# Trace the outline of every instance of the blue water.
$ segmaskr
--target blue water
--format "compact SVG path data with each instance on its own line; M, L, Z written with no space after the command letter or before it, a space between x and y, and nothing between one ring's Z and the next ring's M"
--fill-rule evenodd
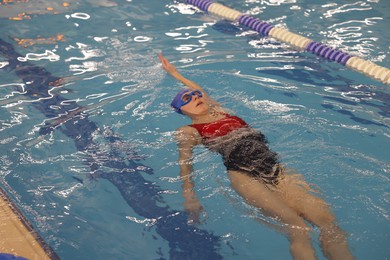
M51 90L54 96L61 96L66 102L54 103L65 110L50 117L37 108L38 104L47 104L50 97L43 99L28 92L29 84L25 84L10 67L6 58L0 57L0 144L0 184L8 193L39 233L62 259L169 259L172 247L167 238L181 240L190 245L194 237L171 237L162 231L167 218L178 224L183 211L176 146L173 136L174 129L190 121L169 109L169 102L181 85L162 72L156 56L161 50L187 77L204 86L219 102L267 135L273 150L277 151L285 164L303 174L306 180L321 191L320 196L329 203L341 226L347 233L351 251L359 259L390 259L390 178L389 128L390 94L389 87L339 65L325 61L311 54L298 52L274 40L260 37L246 29L200 12L190 6L172 1L69 1L70 7L62 7L62 1L35 1L0 5L1 39L12 44L21 57L19 63L28 62L44 68L54 76L64 78L61 86ZM386 1L337 1L326 3L312 1L238 1L226 0L224 4L317 41L323 42L386 67L390 68L389 49L390 4ZM230 187L221 158L200 147L195 149L194 168L197 194L209 217L195 233L202 231L199 252L206 251L205 245L215 246L215 254L225 259L290 259L287 237L255 220L271 221L246 205ZM63 129L67 122L85 124L85 118L97 126L98 130L87 127L83 135L70 137ZM172 216L150 216L135 206L151 205L142 201L150 198L160 210L167 206ZM162 200L130 193L133 189L138 192L155 186ZM123 185L129 176L141 176L142 185ZM313 238L319 259L323 259L318 243L318 230L313 229ZM90 137L90 146L75 146L75 140ZM71 115L67 107L73 110L78 106L83 114ZM43 40L57 35L63 35L63 40ZM209 237L217 236L220 242L215 244ZM49 125L54 131L42 131ZM97 172L91 162L99 166ZM15 21L9 17L22 17ZM116 181L115 176L125 176Z

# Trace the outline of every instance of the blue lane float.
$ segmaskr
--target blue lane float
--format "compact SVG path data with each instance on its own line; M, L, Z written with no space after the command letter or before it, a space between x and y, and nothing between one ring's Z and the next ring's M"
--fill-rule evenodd
M270 34L269 33L274 26L266 22L260 20L256 18L247 15L243 15L239 18L238 22L242 25L246 26L251 29L259 33L264 36L268 36Z
M275 27L272 25L259 19L255 18L210 0L185 0L186 3L193 5L206 12L220 17L227 20L240 23L238 24L245 26L257 32L263 36L268 36L290 45L291 46L299 50L310 52L318 56L331 61L336 62L390 86L390 70L374 63L349 54L340 50L291 32L281 27Z
M100 152L96 150L99 146L94 143L92 136L99 128L93 121L89 120L88 115L84 113L85 109L73 101L67 99L60 95L49 92L62 78L54 76L44 68L28 62L21 62L17 59L24 56L15 51L12 45L0 39L0 55L7 59L8 65L3 68L14 72L26 85L25 96L36 101L30 104L48 118L61 118L61 123L56 125L47 125L41 129L40 134L45 135L55 131L60 131L74 141L76 149L88 155L83 161L96 176L109 180L119 191L126 202L140 217L157 220L154 226L157 234L169 244L169 259L223 259L218 252L220 247L221 239L212 233L194 226L187 223L187 214L183 211L172 210L161 195L163 191L159 186L143 177L144 174L153 174L153 169L139 162L139 157L120 160L120 155L113 149L109 155L117 159L104 162L97 161L92 155ZM105 136L105 142L113 144L118 141L125 142L113 134L112 136ZM131 174L127 171L132 168ZM109 173L104 169L109 168Z
M199 8L204 11L207 11L209 7L213 2L209 0L188 0L188 2L189 4L197 6Z
M313 41L311 42L310 42L306 48L306 51L312 52L312 53L329 60L332 61L339 63L345 66L347 62L352 56L347 53L343 52L343 51L332 48L324 44L317 42Z

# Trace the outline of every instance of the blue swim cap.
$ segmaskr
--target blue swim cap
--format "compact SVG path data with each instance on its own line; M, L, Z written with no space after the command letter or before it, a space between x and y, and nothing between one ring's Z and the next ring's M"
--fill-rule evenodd
M190 91L192 90L187 88L180 91L175 97L171 103L171 107L173 107L176 113L183 114L181 110L181 106L183 105L182 98L183 95L188 92L192 92Z

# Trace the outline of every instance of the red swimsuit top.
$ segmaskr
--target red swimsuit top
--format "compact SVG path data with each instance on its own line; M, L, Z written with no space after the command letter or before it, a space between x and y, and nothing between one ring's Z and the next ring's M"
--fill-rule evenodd
M219 120L213 122L200 124L194 124L188 125L194 128L198 131L202 138L208 139L223 136L237 129L242 128L249 127L247 123L239 117L226 114L226 117L223 118Z

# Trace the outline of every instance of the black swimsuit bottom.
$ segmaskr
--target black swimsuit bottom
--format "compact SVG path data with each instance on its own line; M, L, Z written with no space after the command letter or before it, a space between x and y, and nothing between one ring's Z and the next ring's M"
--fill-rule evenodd
M223 158L224 164L228 170L242 171L251 175L252 176L261 178L266 184L277 184L277 180L282 171L282 167L279 165L277 153L274 152L269 149L265 136L260 132L251 128L242 128L234 131L225 136L205 141L205 144L210 150L215 151L221 154Z

